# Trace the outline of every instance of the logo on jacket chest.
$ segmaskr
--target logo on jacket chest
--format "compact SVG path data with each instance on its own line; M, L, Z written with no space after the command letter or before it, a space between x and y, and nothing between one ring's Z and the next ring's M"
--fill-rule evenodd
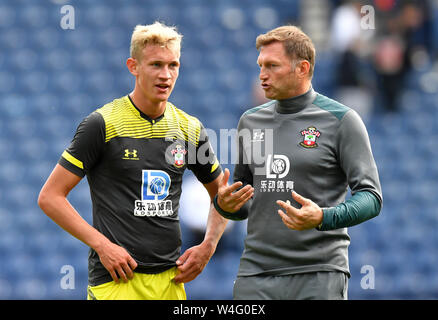
M289 158L287 155L279 154L268 154L267 159L265 165L265 178L260 179L260 192L277 192L275 193L284 192L291 192L294 188L294 182L291 177L287 177L290 171L291 167L291 163Z
M316 127L311 126L306 129L305 129L300 132L303 137L303 141L302 141L298 144L305 148L314 148L318 147L317 140L320 136L321 135L320 131L317 130Z

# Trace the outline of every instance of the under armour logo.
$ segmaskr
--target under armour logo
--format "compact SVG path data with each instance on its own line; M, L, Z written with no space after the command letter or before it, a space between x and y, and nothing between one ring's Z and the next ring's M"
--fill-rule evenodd
M124 157L121 159L130 160L139 160L138 156L137 155L137 150L133 148L131 152L130 149L125 149L124 152Z
M264 139L265 132L264 132L260 130L256 131L253 131L253 135L252 142L256 142L257 141L261 142L265 140Z

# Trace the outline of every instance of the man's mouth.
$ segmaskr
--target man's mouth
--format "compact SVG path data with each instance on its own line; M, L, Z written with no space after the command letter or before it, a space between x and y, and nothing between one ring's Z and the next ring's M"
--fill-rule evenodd
M270 85L265 83L262 83L261 85L262 89L266 90L267 89L271 86Z
M160 91L164 92L168 90L170 87L170 85L166 84L159 84L155 86L160 90L158 91Z

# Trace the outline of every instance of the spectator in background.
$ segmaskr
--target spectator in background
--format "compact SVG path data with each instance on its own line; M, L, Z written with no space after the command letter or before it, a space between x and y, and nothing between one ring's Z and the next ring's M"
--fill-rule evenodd
M397 99L404 85L404 76L407 69L404 68L405 62L404 60L405 56L404 52L405 48L402 39L395 35L387 35L379 39L377 43L373 59L378 81L378 87L380 90L380 94L384 108L389 111L395 111L398 109L397 104Z
M400 95L405 87L406 75L411 71L413 66L421 64L426 60L429 55L431 49L430 34L430 20L428 16L429 9L427 1L402 1L398 7L394 7L390 12L380 16L380 24L377 29L379 34L374 50L373 63L376 72L378 83L378 87L383 106L388 111L397 111L398 107L398 99ZM414 57L418 57L418 53L423 53L420 61Z
M332 49L337 53L339 61L336 77L337 89L337 99L344 104L351 106L364 118L373 110L373 96L378 98L377 104L387 111L398 111L398 99L405 86L406 75L414 68L424 64L431 52L431 27L427 0L417 1L372 1L349 0L341 3L333 12L331 36ZM364 4L372 5L375 11L375 29L364 29L361 24L362 15L361 9Z
M366 67L371 53L371 44L375 31L372 29L361 29L361 2L348 0L343 2L340 6L335 9L333 13L331 33L331 40L332 50L336 53L338 61L336 72L336 99L346 105L350 106L355 109L364 120L372 110L373 106L372 96L375 88L371 86L373 82L369 80L369 73L365 72Z

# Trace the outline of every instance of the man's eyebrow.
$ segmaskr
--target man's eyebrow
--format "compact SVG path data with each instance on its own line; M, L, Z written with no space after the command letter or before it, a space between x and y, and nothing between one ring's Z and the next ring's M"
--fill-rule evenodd
M161 63L172 64L177 63L175 64L179 64L181 63L177 60L173 60L157 59L153 59L155 60L150 60L149 63Z
M275 64L279 63L279 60L278 60L271 58L265 58L263 59L262 60L262 61L264 64L269 63L275 63ZM261 63L260 59L257 59L257 64L260 65Z

